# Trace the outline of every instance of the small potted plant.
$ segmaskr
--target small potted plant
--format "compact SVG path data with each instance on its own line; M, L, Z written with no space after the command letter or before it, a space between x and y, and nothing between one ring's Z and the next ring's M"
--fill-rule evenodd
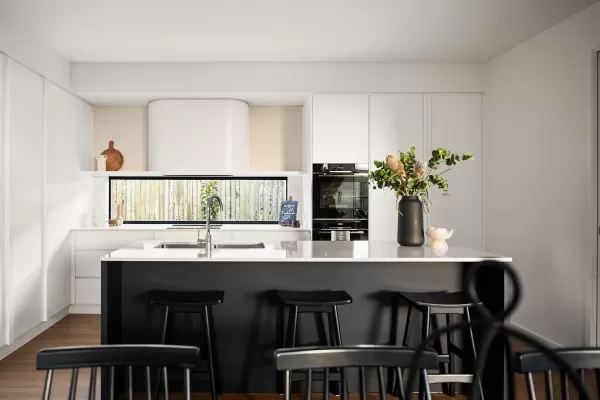
M398 213L398 232L397 239L399 244L405 246L421 246L424 242L423 211L428 212L430 204L429 189L432 185L438 187L444 196L448 195L448 182L442 175L451 169L460 162L473 158L473 154L454 154L444 148L438 148L432 151L432 155L427 163L417 159L415 155L415 147L411 146L408 152L399 152L397 157L388 154L385 161L373 161L376 169L369 174L370 181L375 189L389 188L396 193L396 199L401 198L397 205ZM442 172L437 172L441 164L446 168Z

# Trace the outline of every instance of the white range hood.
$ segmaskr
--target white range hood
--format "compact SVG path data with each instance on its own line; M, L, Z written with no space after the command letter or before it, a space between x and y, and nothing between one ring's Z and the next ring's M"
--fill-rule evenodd
M163 99L150 102L148 109L148 166L150 171L157 171L167 174L190 175L231 175L248 173L248 104L240 100L220 99Z

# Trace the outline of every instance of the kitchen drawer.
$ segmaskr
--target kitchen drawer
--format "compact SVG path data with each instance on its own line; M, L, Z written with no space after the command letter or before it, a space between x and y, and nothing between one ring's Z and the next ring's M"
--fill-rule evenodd
M101 274L101 265L100 258L105 255L111 252L113 250L75 250L75 275L77 278L81 277L88 278L93 277L100 278Z
M295 241L310 240L310 232L306 231L290 232L248 231L238 231L233 233L233 241L241 241L245 242L250 241L252 242L257 241L268 243L278 243L282 241Z
M97 305L101 304L101 280L96 278L92 278L88 279L75 279L75 304L93 304Z
M153 240L153 232L149 230L147 231L137 231L133 232L115 231L79 231L75 232L75 249L95 249L99 250L104 249L111 250L118 249L140 240Z
M154 240L171 240L188 242L197 241L198 237L198 230L190 230L184 229L178 230L172 229L174 230L154 231ZM210 232L211 234L213 243L218 243L227 241L231 241L232 231L215 229ZM206 230L200 230L200 238L204 241L206 234Z

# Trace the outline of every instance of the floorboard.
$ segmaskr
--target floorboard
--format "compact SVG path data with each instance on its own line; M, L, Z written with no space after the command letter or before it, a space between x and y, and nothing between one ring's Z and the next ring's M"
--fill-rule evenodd
M99 344L100 318L96 315L69 315L0 362L0 400L39 400L41 396L45 374L35 369L35 359L37 352L43 348L68 346L95 345ZM70 380L70 371L58 371L55 376L52 391L52 399L67 399L68 387ZM233 393L221 395L220 400L280 400L281 396L274 394L238 394ZM81 370L79 382L77 399L86 399L90 372ZM537 394L539 398L545 397L543 375L537 373L534 377ZM525 382L523 376L517 376L517 399L526 399ZM211 397L207 394L197 394L192 398L207 400ZM596 383L591 376L586 381L592 389ZM439 394L433 394L436 400L448 399L449 397ZM555 390L559 390L558 375L553 378ZM375 400L379 397L374 393L369 400ZM352 395L350 400L358 400L358 395ZM312 398L317 400L323 397L316 394ZM304 396L298 395L294 399L301 400ZM172 395L172 399L183 398ZM456 397L462 400L464 396Z

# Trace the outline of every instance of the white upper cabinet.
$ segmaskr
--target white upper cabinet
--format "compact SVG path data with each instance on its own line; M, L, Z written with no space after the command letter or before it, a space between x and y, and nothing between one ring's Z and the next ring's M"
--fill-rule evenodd
M482 96L478 94L437 94L429 96L429 125L430 145L429 150L440 147L448 148L452 153L473 153L474 158L459 164L443 176L448 179L449 187L449 197L442 197L437 188L431 188L430 195L432 204L429 216L429 226L441 227L450 229L454 229L454 235L449 241L449 245L467 247L478 249L482 247L482 117ZM443 164L439 171L443 171Z
M324 94L313 96L313 119L312 124L313 128L312 137L313 163L369 163L369 96L365 94L338 94L334 95Z
M416 154L419 159L424 159L426 137L424 129L424 94L380 94L371 96L370 139L370 145L371 161L370 170L374 169L373 160L383 161L390 154L397 155L398 151L406 152L411 145L416 146ZM371 186L369 202L369 240L395 241L397 236L397 202L395 193L389 189L374 189Z
M148 110L149 119L148 162L149 170L173 174L190 174L217 175L242 174L248 172L248 106L245 102L233 100L183 99L167 99L150 102Z

